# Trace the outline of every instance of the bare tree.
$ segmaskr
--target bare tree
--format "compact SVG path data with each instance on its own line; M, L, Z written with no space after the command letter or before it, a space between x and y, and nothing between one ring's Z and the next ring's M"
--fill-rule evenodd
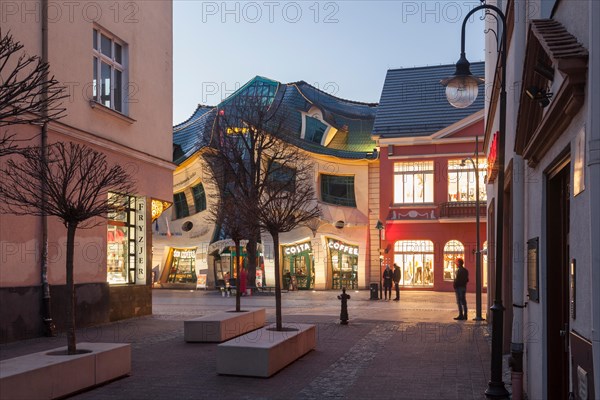
M286 124L287 111L282 109L276 110L262 96L241 94L231 103L227 103L218 113L217 121L212 143L217 152L222 170L226 172L223 176L233 199L240 209L240 219L248 231L258 232L262 229L270 233L274 240L277 330L282 330L281 305L281 275L278 250L280 232L287 232L299 225L319 216L320 211L314 200L314 191L312 179L312 167L304 153L288 142L293 138L287 133Z
M0 157L9 154L16 152L18 148L15 134L8 131L7 127L12 125L25 124L42 125L52 120L56 120L64 116L65 108L61 107L61 100L66 97L64 89L54 77L49 77L49 64L43 62L39 56L29 56L23 50L24 46L13 38L9 31L4 35L0 29Z
M45 158L42 149L35 147L27 148L21 151L22 158L17 160L10 159L1 173L3 178L0 182L0 211L20 215L45 215L57 217L62 221L67 230L66 267L66 285L68 294L67 315L67 332L68 354L76 354L75 319L75 298L73 266L75 233L78 228L91 228L103 222L96 217L106 218L109 211L119 210L123 204L122 195L130 193L134 190L134 183L128 173L119 165L109 166L105 155L84 145L71 143L58 142L48 146Z

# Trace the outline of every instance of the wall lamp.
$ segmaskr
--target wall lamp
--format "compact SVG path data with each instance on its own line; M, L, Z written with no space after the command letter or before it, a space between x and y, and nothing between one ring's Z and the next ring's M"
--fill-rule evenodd
M525 90L528 97L538 102L541 107L543 108L548 106L553 95L553 93L546 92L546 90L535 87L530 87Z

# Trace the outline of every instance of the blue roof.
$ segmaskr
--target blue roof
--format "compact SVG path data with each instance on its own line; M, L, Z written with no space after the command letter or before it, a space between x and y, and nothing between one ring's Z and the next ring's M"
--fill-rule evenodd
M474 103L468 107L463 109L453 108L446 99L445 88L439 81L455 74L455 64L445 65L388 70L385 81L373 128L373 135L383 138L394 137L427 136L445 128L467 117L484 108L484 98L482 87ZM484 76L484 62L471 63L471 73L476 76Z
M190 119L173 127L173 138L174 148L173 161L178 165L203 147L209 145L217 109L228 115L235 115L235 110L244 103L244 96L258 96L265 98L269 111L285 117L285 128L289 143L314 153L330 155L350 159L372 159L378 156L372 150L377 146L371 135L378 104L357 102L338 98L302 81L288 84L284 84L265 78L257 76L220 103L217 107L199 106ZM326 122L337 129L336 136L326 147L301 138L302 126L302 112L306 113L314 106L320 109Z

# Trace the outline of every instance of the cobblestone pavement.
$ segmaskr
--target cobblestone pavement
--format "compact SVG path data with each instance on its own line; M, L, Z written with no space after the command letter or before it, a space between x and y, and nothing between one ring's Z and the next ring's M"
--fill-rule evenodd
M304 399L482 399L489 378L490 362L490 337L487 324L481 322L452 320L457 312L453 293L403 292L400 301L369 301L369 291L351 291L349 303L349 326L339 325L340 302L333 291L302 291L283 294L283 318L285 323L311 323L317 326L317 348L269 379L216 375L216 344L188 343L183 342L183 320L234 307L235 298L223 298L215 291L190 291L154 290L154 315L78 330L78 341L128 342L132 344L132 372L130 376L73 396L74 399ZM66 338L62 335L56 338L40 338L0 345L0 360L66 345ZM263 295L242 298L242 307L266 307L268 322L275 322L274 296ZM474 295L468 294L468 304L474 306Z

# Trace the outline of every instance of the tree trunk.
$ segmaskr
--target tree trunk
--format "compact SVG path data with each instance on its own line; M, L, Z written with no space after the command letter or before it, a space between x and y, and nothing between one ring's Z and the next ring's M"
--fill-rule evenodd
M67 313L66 323L67 335L68 353L69 355L76 354L75 316L75 298L74 275L74 244L75 234L77 227L77 223L68 223L67 228L66 269L67 308Z
M275 289L276 311L276 330L281 332L282 328L282 315L281 292L281 276L280 272L279 251L279 239L278 232L270 232L273 240L274 263L275 281Z
M240 263L242 259L240 251L241 251L240 242L239 238L234 240L235 245L236 257L235 263L236 267L236 312L241 312L241 294L240 287L241 282L240 273L241 272L240 267Z
M255 234L252 233L246 246L247 257L248 261L248 283L250 287L256 287L256 279L257 261L258 263L257 256L257 243L258 241Z

